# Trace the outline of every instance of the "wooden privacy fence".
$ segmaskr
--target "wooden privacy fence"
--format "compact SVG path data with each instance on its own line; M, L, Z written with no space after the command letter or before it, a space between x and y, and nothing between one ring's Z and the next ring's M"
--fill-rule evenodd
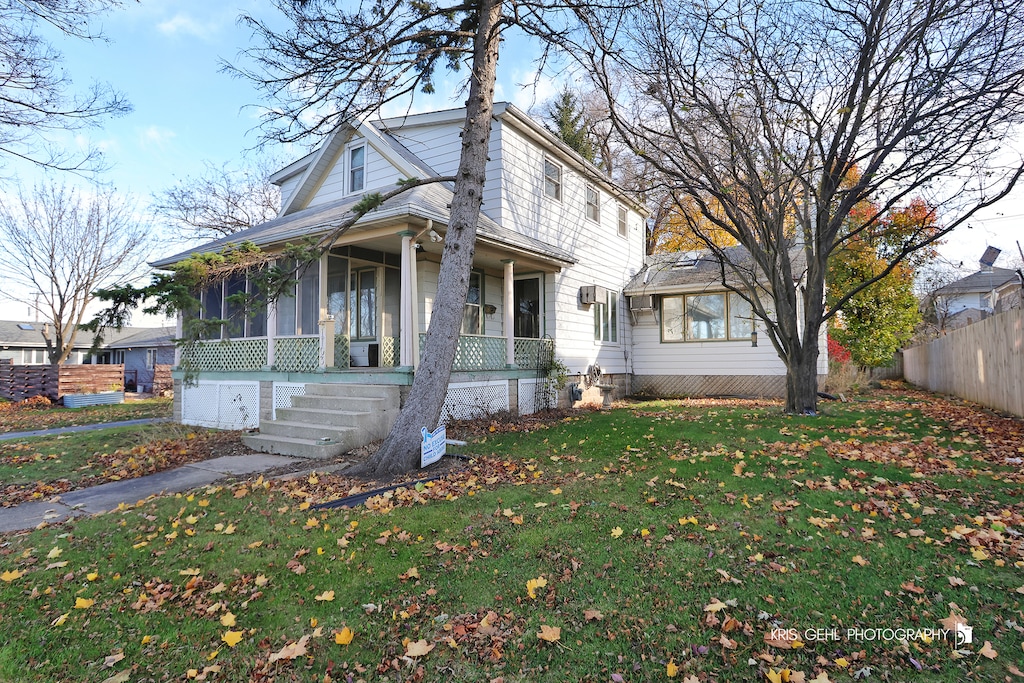
M55 401L70 393L93 393L124 390L124 365L66 365L55 368L49 365L15 365L8 363L0 363L0 397L18 401L41 395Z
M907 381L929 390L953 395L1020 416L1024 416L1024 310L1016 309L992 316L982 321L952 331L940 338L926 344L904 350L904 376Z

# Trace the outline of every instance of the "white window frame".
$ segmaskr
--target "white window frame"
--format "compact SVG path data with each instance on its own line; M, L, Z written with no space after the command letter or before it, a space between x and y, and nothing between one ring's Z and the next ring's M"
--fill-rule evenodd
M620 204L617 210L617 223L618 235L624 238L628 237L628 213L627 208Z
M661 343L695 343L708 342L715 343L727 341L750 341L753 322L748 325L741 323L748 318L734 318L733 307L744 306L742 297L737 292L722 290L683 293L661 296L660 311L661 309L660 336ZM725 300L723 323L725 336L710 338L695 338L690 335L687 323L687 311L690 299L700 296L717 296L724 296ZM665 309L669 301L678 301L678 316L669 316ZM666 335L666 329L672 329L672 336Z
M366 186L367 146L364 141L348 146L345 153L346 185L347 194L351 194L364 191ZM357 167L353 166L352 161L354 153L362 148L362 165ZM354 181L353 175L357 170L361 171L361 176L358 185Z
M542 173L543 177L544 195L557 201L562 201L563 193L563 167L559 164L546 157L543 159ZM555 171L557 175L552 180L548 173L549 167Z
M152 348L150 349L146 349L146 367L149 369L155 369L157 358L157 349Z
M585 204L585 217L593 222L600 223L601 217L601 201L600 192L596 186L589 184L585 184L584 196Z
M618 330L619 326L618 311L619 291L607 290L605 302L597 302L593 303L594 313L594 335L595 343L608 344L618 344Z

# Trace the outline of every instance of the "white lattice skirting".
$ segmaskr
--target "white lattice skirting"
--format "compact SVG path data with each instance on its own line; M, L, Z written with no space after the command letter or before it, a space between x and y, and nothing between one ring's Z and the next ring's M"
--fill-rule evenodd
M535 379L533 380L519 380L518 387L518 411L520 415L528 415L551 407L555 405L557 398L554 391L546 379Z
M276 411L280 408L292 408L291 398L294 396L300 396L305 395L305 383L289 383L275 382L273 385L273 392L272 419L277 420Z
M200 380L197 385L182 387L182 424L230 430L238 430L257 427L259 423L259 382L218 381L206 381Z
M472 419L486 415L509 410L509 401L508 384L505 380L498 383L470 382L466 383L454 383L449 385L441 415L440 422L444 424L451 420Z

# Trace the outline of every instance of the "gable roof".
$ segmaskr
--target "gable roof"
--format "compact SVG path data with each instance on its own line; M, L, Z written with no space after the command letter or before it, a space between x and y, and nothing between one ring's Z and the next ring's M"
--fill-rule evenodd
M979 271L958 280L935 290L933 294L939 296L946 296L971 293L987 293L1017 279L1017 273L1013 270L993 267L991 271Z

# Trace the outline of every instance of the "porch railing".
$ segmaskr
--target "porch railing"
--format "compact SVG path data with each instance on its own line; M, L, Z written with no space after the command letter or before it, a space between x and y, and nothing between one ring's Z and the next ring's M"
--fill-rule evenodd
M183 349L182 365L195 370L244 371L259 370L267 365L268 338L249 338L199 342Z
M257 371L268 366L268 338L250 338L200 342L184 351L183 364L196 371ZM505 338L481 335L461 335L452 371L472 371L501 370L507 367ZM274 338L274 370L286 372L317 372L319 368L319 338L315 336L292 336ZM554 358L554 344L552 339L515 338L514 343L515 365L521 369L547 369ZM380 342L379 365L383 367L396 367L400 365L400 340L396 337L383 337ZM351 345L348 335L334 335L334 368L349 369ZM421 354L424 348L426 335L421 333L419 341Z

